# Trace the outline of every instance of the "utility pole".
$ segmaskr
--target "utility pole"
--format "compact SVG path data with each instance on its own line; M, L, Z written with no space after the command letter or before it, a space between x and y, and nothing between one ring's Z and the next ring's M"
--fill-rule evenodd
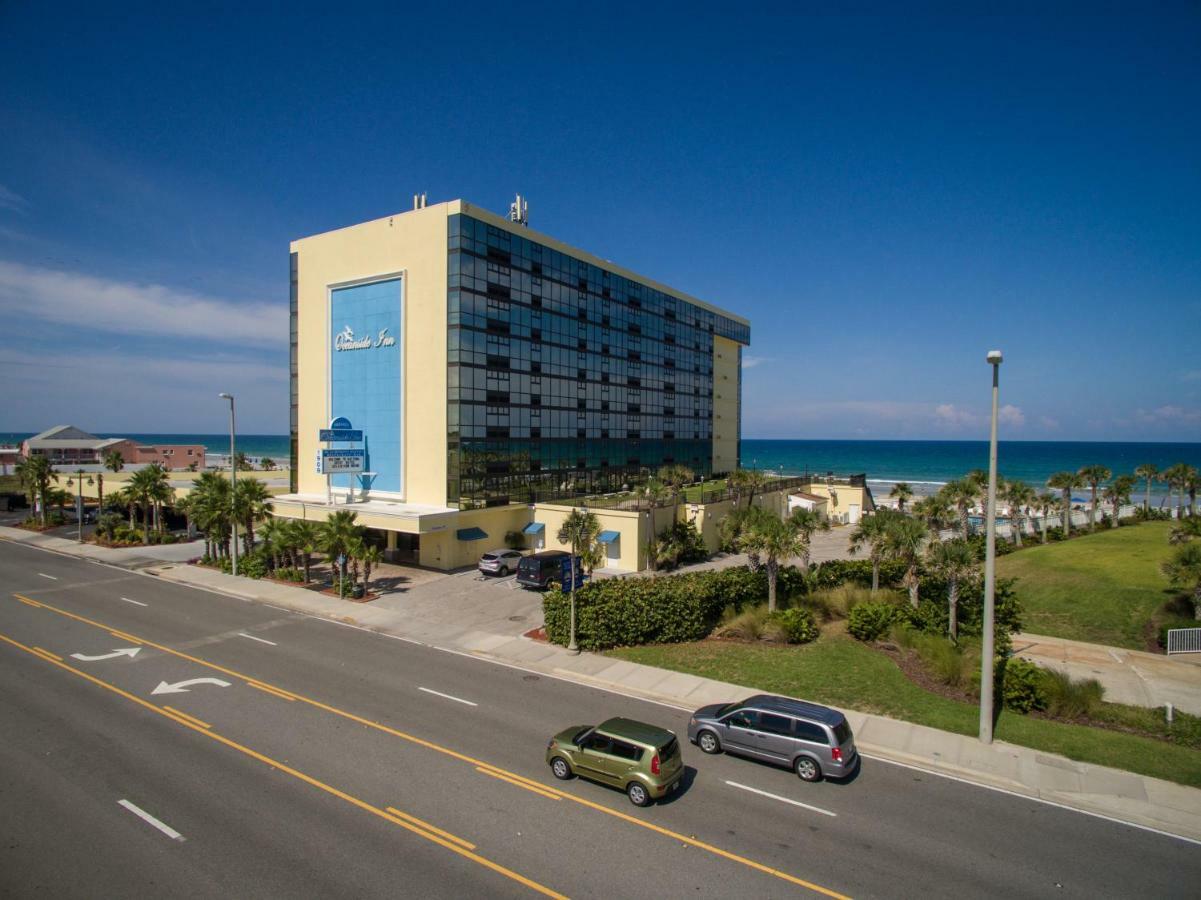
M1002 351L994 350L987 353L987 361L992 367L992 399L989 458L989 475L986 511L986 547L983 622L981 694L979 729L979 739L986 744L991 744L993 739L994 688L995 668L994 651L995 561L997 469L997 443L999 368L1002 361Z

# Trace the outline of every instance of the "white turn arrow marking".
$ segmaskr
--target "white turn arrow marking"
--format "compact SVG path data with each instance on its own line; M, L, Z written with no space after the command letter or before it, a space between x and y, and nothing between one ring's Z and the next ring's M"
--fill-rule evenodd
M181 681L174 684L170 684L166 682L162 682L152 691L152 695L185 692L189 692L189 686L201 684L211 684L223 687L228 687L231 683L215 678L204 677Z
M111 653L93 656L84 655L79 653L71 654L72 658L82 661L101 661L111 659L122 656L127 656L132 658L140 651L141 647L118 649Z

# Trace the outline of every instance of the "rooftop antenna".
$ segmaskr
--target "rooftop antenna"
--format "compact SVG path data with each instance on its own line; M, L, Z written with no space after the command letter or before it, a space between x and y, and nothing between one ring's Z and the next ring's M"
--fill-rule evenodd
M528 203L524 200L520 194L517 194L515 201L510 205L509 220L520 225L528 227L529 222L528 215Z
M424 209L427 205L427 196L425 192L413 195L413 210Z

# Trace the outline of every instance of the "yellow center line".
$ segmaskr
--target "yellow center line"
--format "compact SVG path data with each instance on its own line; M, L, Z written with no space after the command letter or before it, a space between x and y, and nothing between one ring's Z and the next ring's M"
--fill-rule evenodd
M490 776L522 788L549 799L557 801L561 799L559 795L541 787L535 787L531 785L494 770L480 766L476 766L476 771Z
M0 633L0 640L40 658L196 732L332 795L443 847L546 896L566 900L566 896L548 888L467 849L450 840L416 825L261 753L212 731L204 729L165 707L160 707L126 691L61 661L49 659L37 653L33 648Z
M23 597L19 595L13 595L21 602L27 605L31 606L35 608L39 608L43 605L36 601Z
M294 702L297 698L282 691L251 681L246 681L247 685L290 702Z
M126 633L114 630L110 630L110 634L118 639L135 643L143 643L140 639Z
M164 704L163 709L167 710L184 719L191 723L198 725L206 729L211 728L211 725L196 717Z
M456 843L470 850L477 849L475 845L466 840L416 817L390 806L386 808L388 812L424 829Z
M304 703L477 767L495 772L611 816L660 834L760 872L839 900L850 900L845 895L774 868L707 843L585 799L574 794L563 792L454 750L302 695L279 688L273 688L290 694ZM152 647L247 682L256 681L249 676L145 639L131 638ZM111 631L111 627L76 614L42 603L42 607L48 610L104 630ZM20 600L21 595L13 594Z
M32 649L39 654L57 661L61 661L62 657L40 647L34 646Z

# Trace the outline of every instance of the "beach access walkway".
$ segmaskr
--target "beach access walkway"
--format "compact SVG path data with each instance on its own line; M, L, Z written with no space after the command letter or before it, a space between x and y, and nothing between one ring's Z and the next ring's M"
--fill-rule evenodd
M757 692L756 686L731 684L588 653L572 654L561 647L525 637L538 597L535 593L503 588L500 584L477 584L469 572L431 580L365 605L327 594L273 582L237 578L215 570L166 560L157 565L146 565L142 556L134 567L114 557L110 564L166 580L372 631L628 696L633 696L689 711L709 703L734 700ZM999 741L986 745L970 737L863 712L844 710L855 732L858 745L869 764L884 761L1192 840L1201 843L1201 790ZM97 561L95 548L18 529L0 527L0 539ZM453 586L453 602L436 602Z

